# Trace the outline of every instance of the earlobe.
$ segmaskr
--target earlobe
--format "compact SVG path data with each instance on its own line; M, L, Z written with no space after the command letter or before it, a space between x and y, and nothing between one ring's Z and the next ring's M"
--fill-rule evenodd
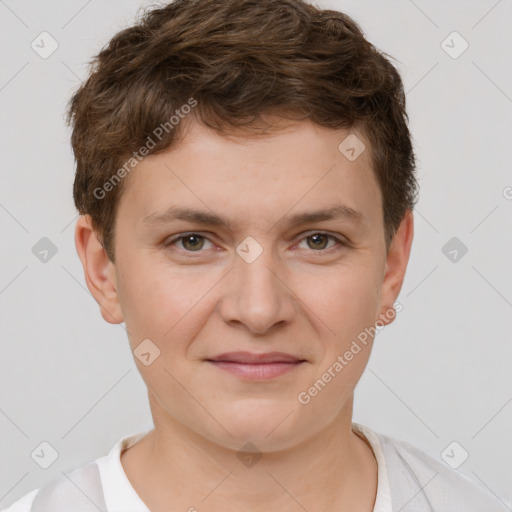
M412 209L407 211L399 227L394 236L389 249L386 260L386 268L383 280L381 294L381 308L379 316L379 320L385 325L392 323L396 315L393 312L393 306L401 290L410 254L414 232L414 222Z
M120 305L115 278L115 270L114 265L109 259L98 237L97 233L92 226L92 221L89 215L83 215L78 218L75 230L75 245L84 270L84 274L87 286L89 290L99 305L102 316L108 323L117 324L123 322L123 317Z

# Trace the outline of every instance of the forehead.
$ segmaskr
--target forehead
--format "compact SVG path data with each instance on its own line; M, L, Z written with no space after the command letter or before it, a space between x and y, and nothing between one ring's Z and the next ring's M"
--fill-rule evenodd
M368 222L379 218L382 203L378 184L371 166L370 146L363 134L356 130L328 129L306 120L290 122L271 134L254 137L233 134L223 135L197 122L188 125L183 138L177 145L164 152L146 157L134 169L121 199L119 214L130 217L133 222L157 222L180 210L184 214L185 209L209 211L212 222L222 219L230 223L231 228L248 221L269 225L288 212L297 214L331 208L337 204L336 212L348 220Z

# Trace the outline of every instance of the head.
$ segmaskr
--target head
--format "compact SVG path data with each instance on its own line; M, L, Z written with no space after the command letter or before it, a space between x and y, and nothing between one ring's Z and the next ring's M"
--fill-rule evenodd
M413 236L412 210L416 199L415 167L401 78L387 57L368 42L357 24L341 12L319 9L300 0L180 0L144 13L137 24L118 33L94 59L89 77L71 98L67 119L73 126L72 143L77 165L73 199L81 215L76 228L76 243L88 284L107 322L126 324L132 350L151 354L135 361L148 388L155 425L180 424L209 439L235 449L249 439L263 451L283 449L305 440L329 425L342 411L351 411L352 394L369 358L374 335L353 344L366 329L393 321L393 306L402 285ZM210 361L218 355L232 351L288 353L303 362L278 377L258 381L234 375ZM314 392L306 393L320 378L326 384ZM304 215L330 209L322 215ZM282 425L283 413L291 412Z

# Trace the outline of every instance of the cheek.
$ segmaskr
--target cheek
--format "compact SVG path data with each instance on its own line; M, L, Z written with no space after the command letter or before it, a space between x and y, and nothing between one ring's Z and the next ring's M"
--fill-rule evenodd
M351 336L356 336L362 330L375 322L378 308L378 281L376 269L369 266L361 266L357 267L351 266L332 273L329 278L321 279L322 285L318 286L314 281L308 282L307 288L303 288L305 301L308 305L328 327L330 331L334 331L334 337L339 343L348 341ZM306 289L314 290L306 294Z
M205 321L205 309L208 305L208 292L220 278L213 273L196 272L175 268L155 262L144 261L133 264L132 268L137 268L136 272L126 273L121 289L120 300L132 347L145 338L153 339L164 355L170 352L176 353L182 349L178 340L192 339Z

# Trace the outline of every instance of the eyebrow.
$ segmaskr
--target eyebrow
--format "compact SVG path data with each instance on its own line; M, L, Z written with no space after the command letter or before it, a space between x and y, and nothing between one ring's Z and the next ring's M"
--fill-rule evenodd
M151 226L158 226L166 224L176 220L182 220L212 226L226 226L229 230L233 230L234 226L226 219L214 213L202 210L197 210L186 207L172 206L162 213L155 212L151 214L143 219L144 224ZM358 225L363 223L365 220L364 214L346 205L338 204L325 209L295 214L291 216L282 218L288 226L293 227L299 225L328 220L346 220Z

